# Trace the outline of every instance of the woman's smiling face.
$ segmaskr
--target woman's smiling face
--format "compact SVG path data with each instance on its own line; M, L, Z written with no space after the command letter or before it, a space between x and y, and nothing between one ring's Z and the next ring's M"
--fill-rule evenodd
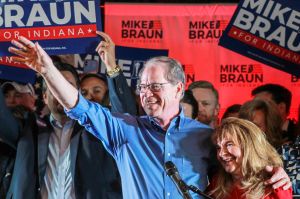
M237 142L232 139L230 135L228 135L222 139L218 140L217 141L216 147L217 151L217 157L219 161L223 167L226 172L231 174L232 175L234 179L236 179L240 178L242 174L241 169L243 156L241 147L240 146Z

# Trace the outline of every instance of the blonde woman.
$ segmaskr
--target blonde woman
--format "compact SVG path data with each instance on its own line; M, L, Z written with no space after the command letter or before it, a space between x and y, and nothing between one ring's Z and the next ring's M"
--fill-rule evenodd
M226 119L222 122L221 126L216 129L213 139L217 150L217 157L222 167L220 169L218 175L215 176L209 187L210 193L215 199L259 199L287 199L292 198L292 192L291 188L287 190L280 188L273 190L272 187L264 185L264 181L270 177L265 168L267 165L280 166L282 167L282 162L280 157L273 146L269 144L265 137L265 135L256 125L249 121L242 119L230 117Z

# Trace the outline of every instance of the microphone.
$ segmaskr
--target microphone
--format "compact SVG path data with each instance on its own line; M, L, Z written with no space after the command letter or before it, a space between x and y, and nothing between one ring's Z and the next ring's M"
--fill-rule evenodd
M208 195L203 192L198 188L192 185L189 185L189 189L193 191L194 193L198 193L197 194L202 196L208 199L214 199L212 197Z
M184 199L192 199L192 198L189 192L189 188L181 178L176 167L173 162L169 161L164 164L165 170L168 176L172 179L176 186L179 192L180 192Z

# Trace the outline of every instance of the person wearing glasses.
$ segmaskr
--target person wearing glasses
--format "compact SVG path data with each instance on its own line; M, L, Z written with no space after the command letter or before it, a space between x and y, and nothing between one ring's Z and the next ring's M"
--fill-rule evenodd
M104 146L116 160L121 177L122 182L123 198L128 199L151 198L182 198L176 186L164 171L164 163L171 160L177 167L180 174L187 184L197 186L203 191L208 183L208 174L212 169L216 161L211 160L213 145L211 139L212 131L210 127L192 119L184 116L179 104L185 89L185 75L180 63L174 59L166 57L156 57L147 61L139 76L140 80L138 87L141 103L147 115L138 117L127 114L113 113L99 104L87 100L70 84L64 78L54 66L51 59L38 43L34 43L21 36L18 40L11 41L14 47L10 47L9 51L18 56L12 57L13 61L24 63L34 70L41 74L53 94L64 107L68 116L75 119L91 133L103 142ZM108 69L107 73L112 75L120 70L115 61L115 45L109 36L102 32L97 32L103 39L96 49ZM284 185L290 188L290 180L282 168L275 168L276 173L271 180L277 186ZM192 198L201 198L196 195L191 192Z

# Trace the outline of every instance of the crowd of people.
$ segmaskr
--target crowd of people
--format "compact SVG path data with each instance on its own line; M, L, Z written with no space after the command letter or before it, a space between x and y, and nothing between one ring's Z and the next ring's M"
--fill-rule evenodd
M109 36L101 31L96 33L104 39L95 48L107 70L107 75L95 74L86 74L80 77L72 65L65 63L58 59L49 56L38 43L34 43L22 36L17 40L13 40L9 51L14 54L13 60L25 64L43 77L42 94L45 107L42 114L37 114L34 104L37 97L31 84L24 85L16 82L7 82L1 85L0 100L0 123L3 128L0 131L0 145L1 151L0 164L0 198L45 198L54 199L67 198L88 199L101 198L105 199L122 198L126 199L183 198L181 191L164 170L164 164L170 160L175 164L184 182L188 185L193 185L214 198L222 199L237 198L253 199L262 198L290 198L300 195L300 127L295 121L288 119L293 94L280 84L264 84L252 90L253 99L243 104L235 104L227 109L220 122L219 118L220 105L218 91L212 83L203 80L195 81L186 88L185 75L180 63L175 59L167 57L155 57L148 60L139 74L139 80L136 90L138 95L129 87L120 67L115 62L115 44ZM196 193L189 191L190 198L203 198Z

